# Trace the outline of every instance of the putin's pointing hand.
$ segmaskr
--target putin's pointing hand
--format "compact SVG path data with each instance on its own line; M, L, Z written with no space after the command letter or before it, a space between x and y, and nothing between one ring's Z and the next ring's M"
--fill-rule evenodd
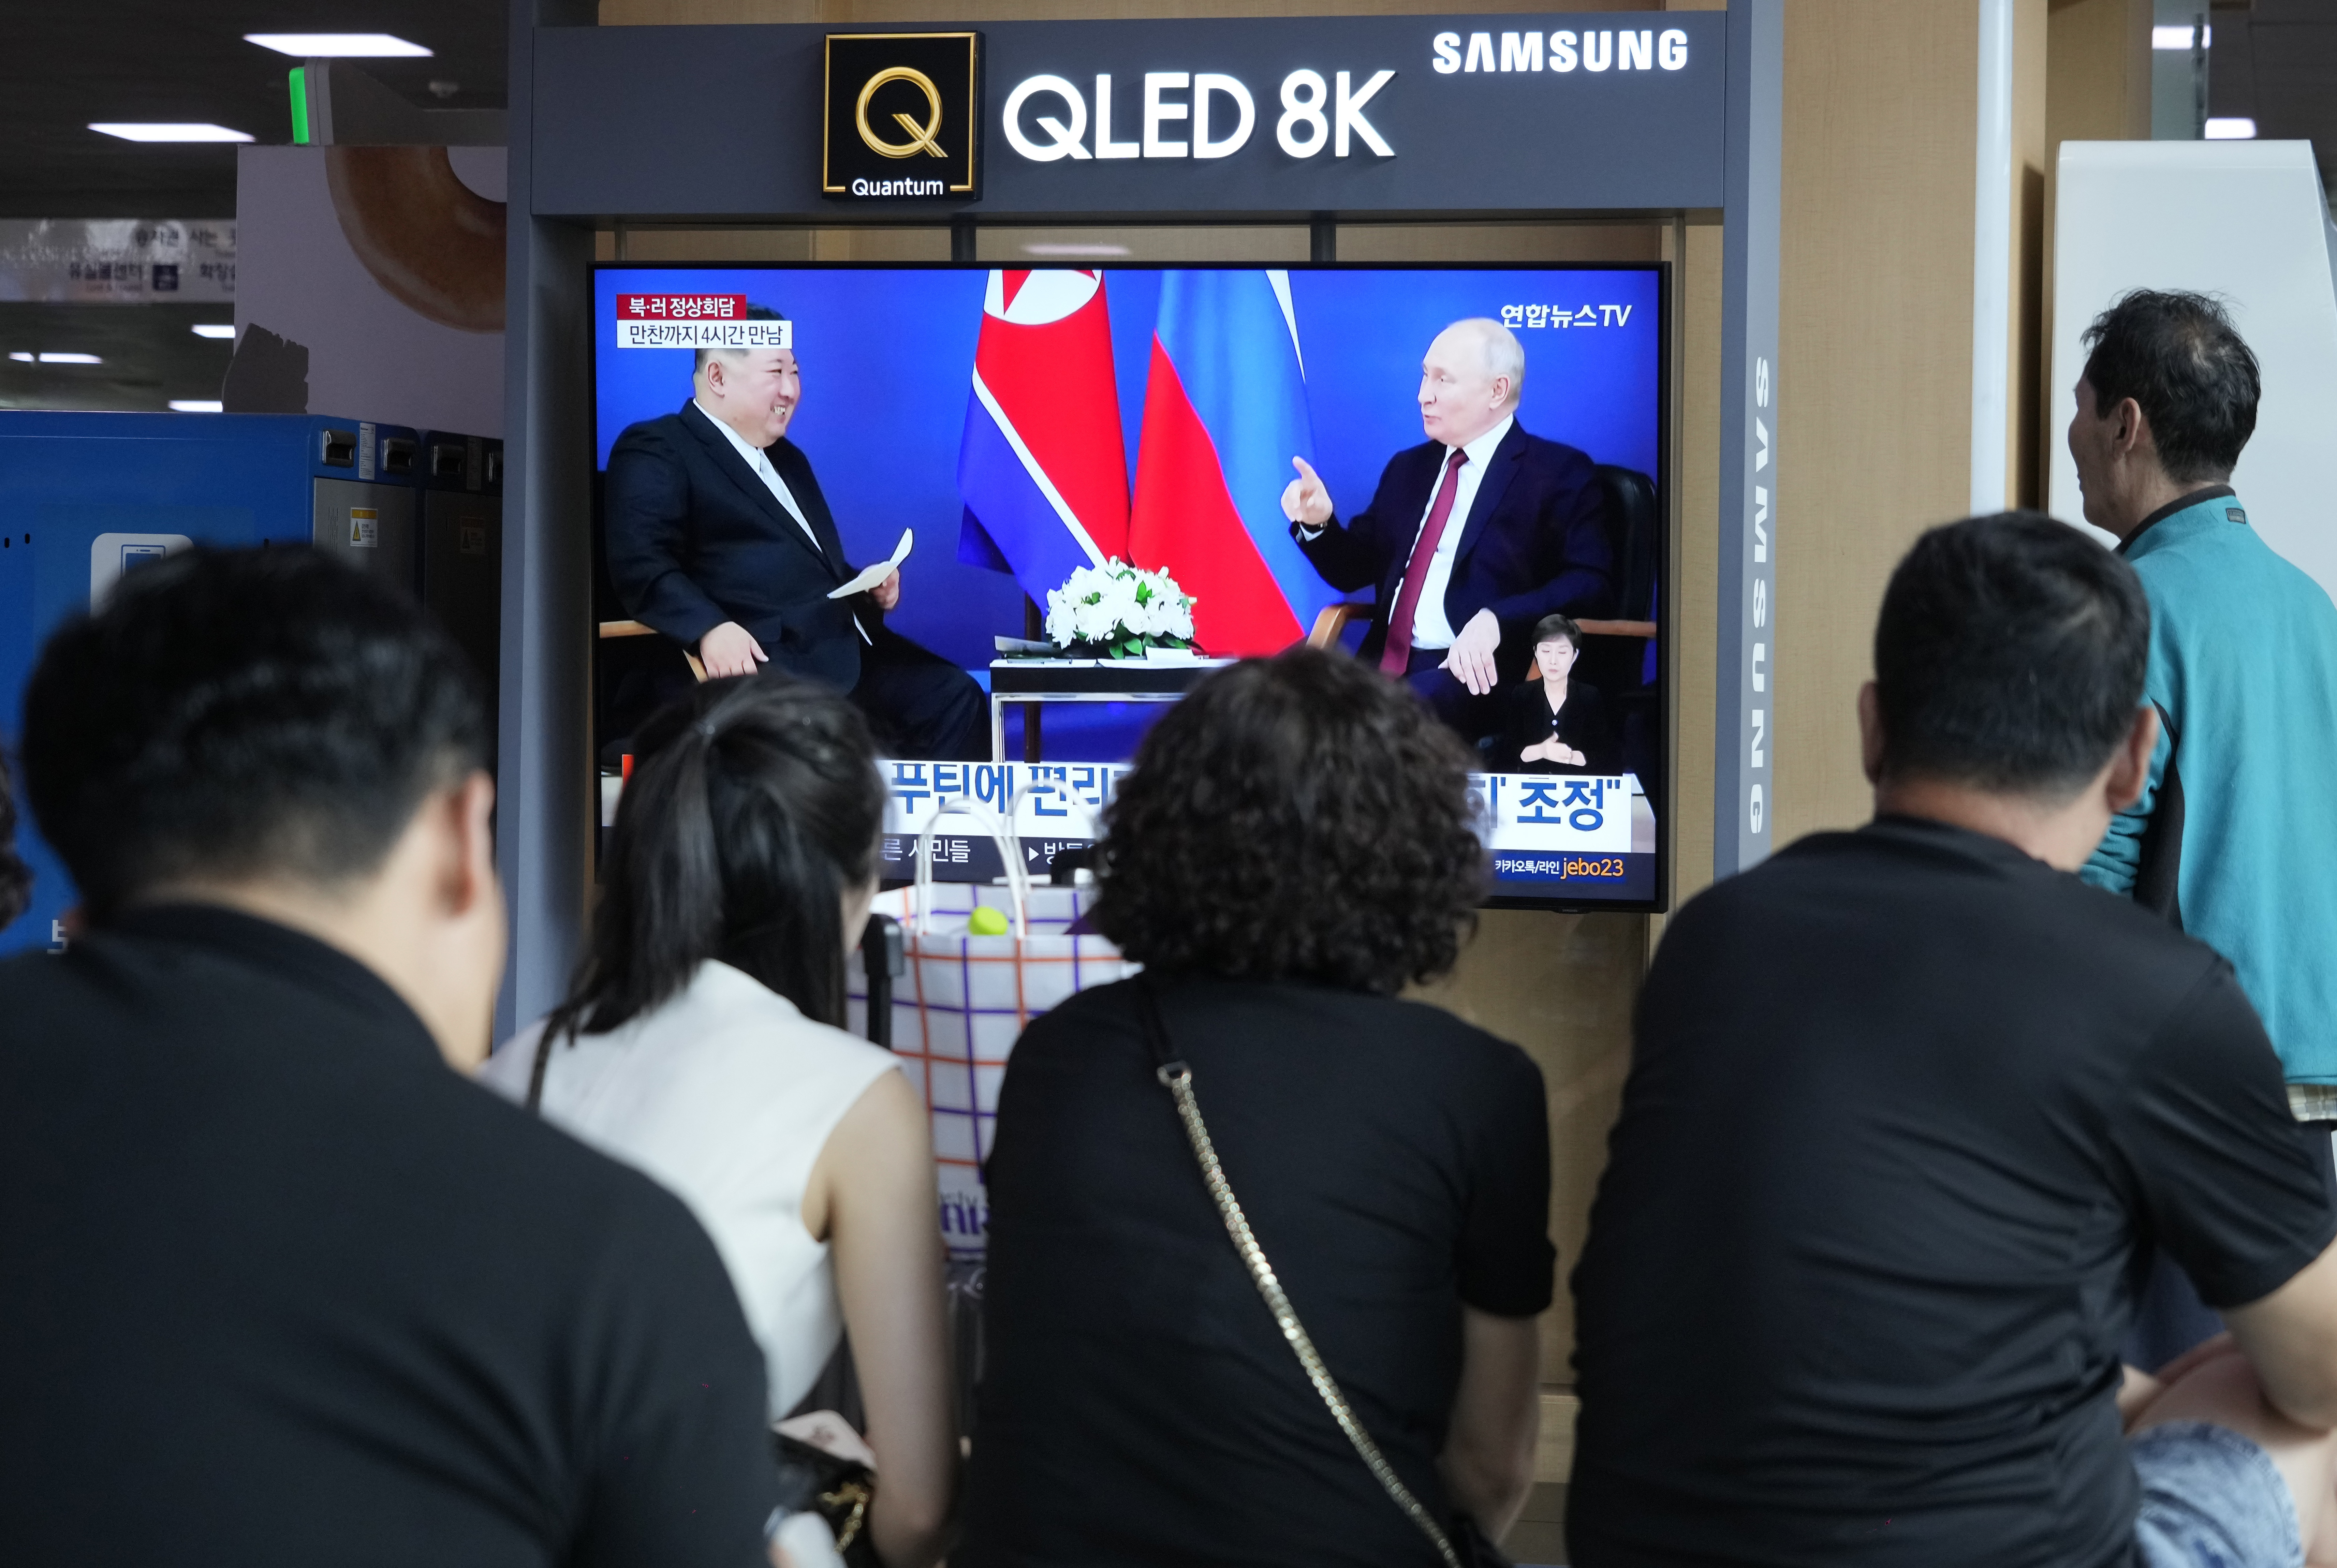
M1287 519L1311 529L1318 529L1326 525L1335 513L1325 485L1317 473L1305 459L1294 456L1292 462L1299 476L1287 485L1282 498L1282 508Z

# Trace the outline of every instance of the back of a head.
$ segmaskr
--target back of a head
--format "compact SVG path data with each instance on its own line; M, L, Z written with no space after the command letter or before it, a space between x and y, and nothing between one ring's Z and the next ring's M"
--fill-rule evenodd
M2136 289L2093 320L2082 336L2089 354L2084 374L2101 414L2127 397L2134 398L2147 421L2161 464L2171 480L2189 484L2228 479L2254 428L2260 393L2258 363L2219 302L2200 293Z
M1935 780L2058 803L2096 775L2130 729L2144 690L2150 614L2141 585L2128 564L2074 529L2036 512L2009 512L1936 527L1922 535L1894 571L1886 590L1875 633L1874 662L1884 781Z
M839 693L779 674L707 683L653 716L638 734L635 768L619 801L590 948L570 996L547 1021L546 1037L611 1031L680 992L708 959L742 969L817 1021L841 1025L845 1011L843 899L875 878L886 795L871 737L861 714Z
M426 795L484 766L489 755L484 706L464 657L412 601L314 550L293 548L187 552L129 574L98 613L71 621L49 639L26 688L23 751L26 800L42 832L73 875L89 917L100 923L144 892L187 881L285 880L326 889L376 872Z
M1472 827L1469 753L1410 691L1349 657L1300 647L1271 659L1247 660L1203 681L1149 733L1108 813L1098 925L1131 957L1165 971L1258 979L1295 979L1385 994L1449 969L1486 883L1487 855Z

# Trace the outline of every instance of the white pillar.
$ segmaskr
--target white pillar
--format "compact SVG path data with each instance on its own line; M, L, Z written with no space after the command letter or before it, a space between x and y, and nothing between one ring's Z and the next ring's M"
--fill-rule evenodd
M2007 505L2012 246L2014 16L2015 0L1977 0L1979 29L1976 121L1970 487L1970 509L1976 514L1998 512Z

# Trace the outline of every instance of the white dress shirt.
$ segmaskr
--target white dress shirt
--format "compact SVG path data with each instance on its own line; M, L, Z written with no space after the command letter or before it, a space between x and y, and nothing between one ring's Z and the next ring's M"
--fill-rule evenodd
M844 1328L829 1245L807 1232L800 1213L812 1168L841 1119L881 1076L900 1066L892 1053L802 1015L792 1003L724 962L707 960L684 991L611 1033L560 1040L544 1075L542 1112L546 1120L655 1179L684 1200L716 1244L767 1362L769 1414L777 1420L804 1398L835 1351ZM542 1027L539 1022L513 1037L480 1071L482 1082L516 1102L523 1102Z
M693 398L693 404L721 432L748 465L757 473L787 513L797 521L823 560L826 559L817 536L781 475L777 474L765 449L752 446L731 426ZM864 642L873 646L873 637L855 614L854 624Z
M1493 454L1514 424L1513 414L1460 449L1468 455L1459 472L1452 508L1427 571L1414 612L1411 647L1416 649L1449 648L1457 638L1448 619L1444 601L1459 543L1480 486ZM1427 503L1415 528L1414 549L1442 485L1451 449L1440 462ZM1309 541L1321 534L1320 529L1304 531Z
M777 474L765 449L751 445L731 426L693 398L693 404L722 433L768 487L787 513L794 518L816 549L824 555L818 538L782 477Z
M1427 570L1414 613L1411 646L1416 649L1450 648L1458 632L1449 622L1444 601L1457 551L1476 494L1494 453L1514 424L1513 414L1462 447L1468 458L1460 469L1453 506ZM1415 532L1415 546L1436 501L1433 489ZM1441 489L1442 477L1441 465L1436 487Z

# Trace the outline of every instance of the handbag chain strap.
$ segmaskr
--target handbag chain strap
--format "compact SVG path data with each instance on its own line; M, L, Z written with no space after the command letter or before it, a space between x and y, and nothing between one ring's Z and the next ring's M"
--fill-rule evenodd
M1170 1057L1164 1024L1149 981L1137 981L1149 1040L1159 1063L1156 1076L1170 1092L1208 1188L1232 1241L1280 1330L1332 1417L1385 1492L1431 1541L1447 1568L1462 1568L1451 1539L1397 1475L1353 1410L1296 1313L1226 1176L1195 1097L1190 1066Z

